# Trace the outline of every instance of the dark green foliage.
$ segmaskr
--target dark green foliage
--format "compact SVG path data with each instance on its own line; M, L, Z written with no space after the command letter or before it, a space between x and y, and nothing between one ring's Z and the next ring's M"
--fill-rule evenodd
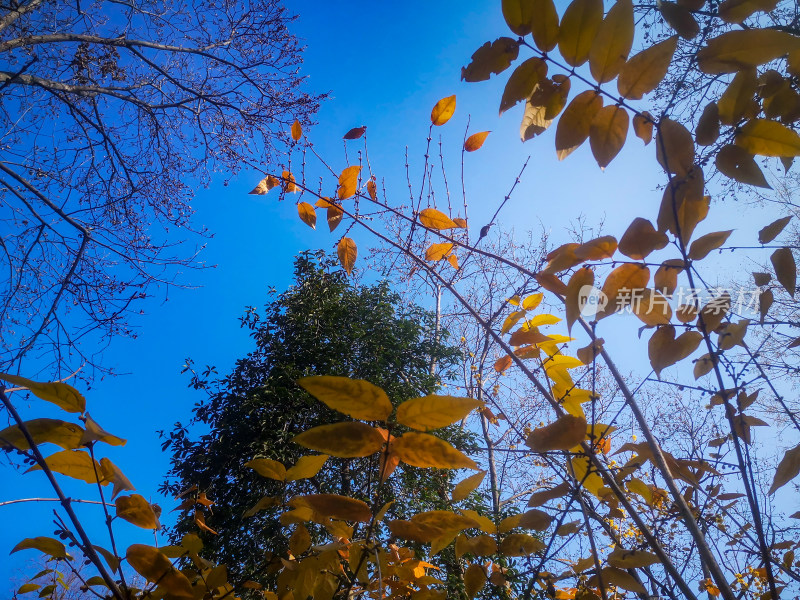
M434 392L459 358L458 351L443 344L444 335L434 336L434 316L416 306L407 306L385 283L369 286L352 285L329 257L304 252L295 262L295 285L268 304L262 314L251 308L242 319L242 326L250 328L257 349L237 362L232 374L217 382L206 379L214 370L193 377L192 386L206 391L209 396L196 406L190 429L178 424L163 445L173 453L172 466L163 490L175 494L194 485L216 503L206 520L220 535L203 534L205 557L227 565L233 582L245 578L267 581L263 569L265 554L285 556L288 542L278 521L279 508L268 509L246 519L241 516L264 496L281 496L284 484L262 478L243 464L254 458L263 457L281 461L289 468L307 451L291 441L295 435L317 425L348 420L311 397L294 382L307 375L338 375L367 380L383 388L395 405L410 398ZM404 519L416 512L444 508L452 475L447 471L399 467L379 501L396 500L388 514ZM300 483L301 492L337 493L369 501L376 489L377 457L362 459L330 459L317 477ZM454 426L443 437L465 451L472 445L472 435ZM184 517L172 532L175 539L195 528L190 514ZM432 359L438 372L431 374Z

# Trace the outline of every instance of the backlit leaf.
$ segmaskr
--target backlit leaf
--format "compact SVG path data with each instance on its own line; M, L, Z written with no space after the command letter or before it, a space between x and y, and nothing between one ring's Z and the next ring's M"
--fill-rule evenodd
M499 548L500 553L508 557L521 557L536 553L541 552L545 549L545 544L540 540L528 534L518 533L510 533L502 541Z
M353 418L366 421L379 421L386 420L392 411L392 405L386 393L379 387L365 380L333 376L316 376L302 378L298 381L299 385L329 407Z
M770 258L778 281L791 296L794 297L796 286L797 272L795 260L790 248L782 248L775 251Z
M735 143L751 154L766 156L785 157L794 157L800 155L800 135L780 123L766 119L753 119L744 125L735 136Z
M592 152L600 167L604 169L617 155L624 145L627 135L629 123L629 118L626 110L620 106L609 105L600 109L595 115L590 126L590 144Z
M589 136L592 122L595 116L603 106L602 97L593 90L587 90L574 98L567 106L558 123L555 140L558 159L562 160L580 146Z
M567 450L579 444L586 439L586 419L567 414L560 417L554 422L544 427L535 429L527 438L526 443L534 452L544 452L556 450Z
M307 448L341 458L365 457L379 451L384 445L384 438L378 430L360 422L344 422L328 425L318 426L301 433L294 438L295 442Z
M575 271L567 285L567 291L565 297L565 308L568 331L571 331L571 328L580 315L582 307L581 302L582 297L581 293L587 286L592 287L594 283L594 272L590 269L585 267Z
M595 261L604 260L612 257L617 248L617 240L612 236L603 236L584 243L577 247L574 251L576 257L583 261Z
M344 214L342 208L334 204L329 204L326 210L327 210L326 216L329 227L329 231L332 233L341 222Z
M62 542L58 540L49 537L39 536L40 537L27 538L18 543L10 552L12 554L19 551L27 549L35 549L54 558L65 559L73 558L67 553L66 548Z
M361 167L362 166L354 165L345 168L340 175L338 181L339 188L337 194L339 199L342 200L352 197L356 192L358 188L358 180Z
M452 250L455 244L448 242L438 243L433 244L426 250L425 259L434 262L444 259Z
M642 111L644 112L635 114L633 118L633 127L635 135L641 139L646 146L652 141L654 124L652 117L648 111Z
M94 421L87 412L85 419L85 430L81 439L81 445L86 445L92 442L99 441L106 443L113 446L122 446L126 444L125 440L107 432Z
M663 1L659 3L659 9L664 19L671 28L681 37L687 40L694 38L699 33L700 28L696 20L689 10L685 7L670 1Z
M651 327L655 326L668 324L671 318L672 312L671 308L666 298L659 292L649 288L641 289L632 302L632 312L646 325Z
M459 502L467 498L482 482L487 472L481 471L464 479L454 486L451 496L453 502Z
M468 152L473 152L481 148L490 131L485 131L470 135L467 139L464 144L464 149Z
M116 510L116 516L125 520L141 528L157 530L160 526L157 516L153 508L144 497L138 494L127 496L121 496L117 498L115 502Z
M530 7L530 11L532 15L530 22L530 29L536 46L543 52L548 52L554 49L558 43L559 31L559 20L555 5L553 0L521 0Z
M299 141L302 136L302 127L298 120L295 120L291 127L291 136L294 141Z
M632 46L634 35L634 23L633 6L631 0L617 0L599 26L589 54L589 61L591 74L598 83L605 83L615 78L627 59Z
M56 419L41 418L23 422L26 428L36 444L52 443L64 449L74 449L79 447L84 432L78 425ZM21 430L16 424L0 431L0 448L16 448L20 450L29 450L29 445Z
M758 236L759 243L766 244L774 240L783 230L792 218L791 215L776 220L763 228L759 231ZM758 285L764 285L762 284L757 284Z
M507 69L517 57L519 52L519 45L516 40L506 37L502 37L492 42L486 42L473 54L471 62L461 70L461 79L468 82L487 81L492 73L498 74ZM455 101L453 96L453 110Z
M570 487L567 482L563 482L554 488L540 491L533 493L527 504L528 507L535 507L540 506L551 500L563 497L570 492Z
M562 18L559 33L558 43L560 52L565 61L571 66L579 66L587 61L599 28L603 20L603 0L573 0L567 8Z
M731 234L732 230L716 232L707 234L697 239L691 244L688 255L691 260L700 260L706 257L712 251L722 246Z
M428 395L428 396L412 399L404 402L398 406L396 418L397 422L410 428L425 431L429 431L450 425L463 419L474 409L483 406L483 402L473 399L439 395Z
M333 494L311 494L303 496L296 496L288 503L294 508L305 506L325 517L347 521L366 522L371 521L372 513L368 505L361 500Z
M339 242L337 246L337 252L339 260L342 266L348 274L351 274L357 257L357 247L354 241L348 237L343 237Z
M99 476L101 485L106 485L110 482L103 478L102 470L99 464L87 452L80 450L63 450L46 457L45 461L48 467L54 472L58 473L93 484L96 483ZM31 467L28 471L42 470L38 464Z
M786 484L797 476L800 472L800 445L799 445L785 453L777 468L772 484L768 493L772 494L778 489Z
M605 309L597 314L598 319L607 316L627 306L632 300L632 291L637 290L642 290L646 288L649 281L650 271L645 265L634 263L627 263L621 265L613 270L606 279L602 289L607 301Z
M500 109L501 116L507 110L519 102L530 97L537 85L542 81L546 79L548 70L547 63L543 60L537 57L533 57L526 60L515 69L510 76L506 84L501 98Z
M300 202L297 204L298 214L301 220L313 229L315 229L316 223L316 214L313 206L306 202Z
M287 193L296 193L299 189L296 184L296 180L294 176L290 171L284 170L281 177L284 191Z
M116 496L123 491L133 491L136 489L119 468L108 459L104 457L100 461L103 480L113 484L112 498Z
M617 83L618 91L622 97L639 100L646 94L654 90L666 75L677 45L677 37L673 36L656 44L633 56L625 63L620 72Z
M533 138L547 130L555 119L561 112L566 104L571 84L570 80L567 76L560 74L555 74L552 79L542 79L525 103L525 110L520 127L520 137L523 142Z
M436 103L431 112L431 122L436 126L444 125L453 116L456 106L456 99L455 95L443 98Z
M444 213L434 208L425 208L419 214L420 222L426 227L433 229L442 230L454 228L458 227L456 223L452 220Z
M533 10L532 4L527 0L502 0L501 6L503 15L509 27L513 33L519 36L525 36L531 32L530 25L532 19L536 16Z
M416 467L454 469L466 468L478 470L477 464L447 442L428 434L411 432L404 434L395 440L393 449L403 462Z
M717 102L718 112L720 122L725 125L735 125L748 113L751 117L758 112L758 107L754 99L758 83L755 67L751 67L739 71L724 92Z
M264 195L268 193L271 189L280 185L280 181L276 177L269 175L261 180L254 189L249 192L249 194L254 195Z
M191 584L184 574L175 569L169 560L156 548L140 544L134 544L127 549L126 558L133 569L147 580L153 583L157 582L160 588L167 592L168 597L178 600L188 600L195 599Z
M662 118L659 124L656 143L657 159L664 169L670 173L675 173L681 176L686 176L694 165L695 149L691 133L681 124L668 118Z
M272 459L264 458L257 458L245 463L245 466L254 470L263 477L279 481L284 481L286 478L286 467L280 462Z
M58 406L67 412L76 413L81 413L85 411L85 398L73 387L68 384L61 382L51 382L43 383L37 382L15 375L0 373L0 379L4 380L16 386L28 388L32 393L39 398L52 403Z
M724 146L718 151L716 159L716 167L721 173L741 183L767 188L771 187L768 183L761 169L756 162L752 154L740 146L730 144Z
M285 481L293 481L315 477L329 457L327 454L321 454L319 455L310 455L301 457L294 466L286 471Z
M748 67L754 67L774 60L792 51L800 49L800 36L796 36L789 33L772 29L755 28L740 30L730 31L712 39L697 54L697 64L701 71L708 74L732 73Z
M659 250L665 247L668 242L667 236L662 232L657 231L649 220L637 217L629 226L620 240L618 248L621 253L635 260L642 260L655 250Z

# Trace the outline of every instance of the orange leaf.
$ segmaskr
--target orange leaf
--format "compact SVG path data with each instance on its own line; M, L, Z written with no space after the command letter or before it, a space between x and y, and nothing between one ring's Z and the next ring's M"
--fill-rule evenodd
M472 135L465 141L464 145L464 149L468 152L473 152L481 148L490 131L484 131Z

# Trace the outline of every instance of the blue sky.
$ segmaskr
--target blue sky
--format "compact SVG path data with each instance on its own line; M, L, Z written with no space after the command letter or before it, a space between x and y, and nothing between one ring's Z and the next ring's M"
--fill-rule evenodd
M304 70L311 90L333 92L318 116L318 124L307 132L319 152L339 168L344 168L341 136L352 127L367 124L373 170L386 177L387 189L400 200L407 193L403 165L406 144L413 164L420 165L431 107L441 97L457 94L458 107L452 122L437 130L453 157L458 156L468 115L472 115L472 131L492 130L482 150L467 156L467 187L471 204L471 225L477 229L486 221L506 193L526 157L532 156L525 178L501 219L519 230L545 228L552 231L554 244L568 241L566 227L581 213L590 225L604 219L608 233L619 235L645 203L652 207L645 212L654 219L660 195L655 189L660 180L650 146L644 152L640 142L634 138L603 173L594 162L587 145L560 164L555 158L552 131L524 145L518 138L520 106L498 119L497 108L506 76L473 85L460 82L460 69L480 45L508 33L497 2L470 2L446 0L438 2L295 2L289 7L300 14L294 30L307 41ZM291 281L292 257L305 248L332 249L337 237L322 230L313 232L298 220L291 202L278 203L276 194L259 197L246 195L261 176L255 172L244 172L223 187L223 176L196 196L196 222L214 232L203 259L217 268L187 274L186 281L199 288L163 290L161 298L148 302L138 321L138 339L116 339L106 354L106 363L124 374L99 381L86 393L90 413L106 429L129 440L124 448L110 448L106 454L121 467L142 494L165 507L164 522L168 523L171 500L158 497L156 489L168 467L168 456L162 453L155 431L189 419L192 406L201 396L186 387L188 379L180 374L185 357L192 357L198 366L215 364L222 375L252 347L246 332L239 329L237 318L248 305L264 305L270 286L282 291ZM7 552L23 537L52 534L50 506L40 503L0 507L4 525L0 543L0 581L8 582L34 552L19 553L6 561ZM0 500L33 496L52 497L40 474L16 475L3 465ZM118 526L124 544L152 539L124 522ZM66 484L70 494L89 496L87 486ZM89 526L104 546L108 540L99 526ZM354 235L362 251L371 246L368 239ZM29 414L53 416L32 403ZM91 520L96 508L81 510ZM8 595L11 588L0 585L0 595Z

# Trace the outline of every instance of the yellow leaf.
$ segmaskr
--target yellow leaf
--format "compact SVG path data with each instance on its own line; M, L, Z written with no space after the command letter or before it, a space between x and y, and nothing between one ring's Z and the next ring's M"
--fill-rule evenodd
M307 528L302 524L298 524L296 529L290 537L289 542L289 551L294 556L299 556L308 550L311 545L311 538Z
M318 426L301 433L295 437L294 441L304 447L338 457L343 458L365 457L380 451L384 444L384 438L378 430L360 422L345 422L328 425Z
M291 127L291 136L294 141L299 141L302 136L302 129L301 125L298 120L295 120Z
M774 240L783 230L792 218L791 215L776 220L763 228L758 232L758 239L760 244L766 244Z
M345 168L340 175L338 181L339 188L337 193L338 199L343 200L352 197L356 192L358 188L358 182L361 166L354 165Z
M740 70L717 102L717 109L720 122L725 125L735 125L746 115L754 116L758 111L758 106L754 98L758 86L757 75L755 67L751 67Z
M518 533L511 533L504 538L500 545L499 552L508 557L520 557L529 555L535 553L542 552L545 548L545 544L540 540L528 534Z
M392 412L392 405L386 393L379 387L367 381L334 376L315 376L298 379L299 385L329 407L353 418L366 421L385 421Z
M555 48L558 42L559 32L559 20L557 11L553 0L529 0L524 3L529 6L532 17L529 24L535 45L543 52L549 52Z
M262 510L265 510L272 507L278 506L282 503L279 498L268 496L264 496L255 505L242 514L245 519L253 516Z
M730 144L724 146L718 151L715 163L718 170L724 175L741 183L767 188L771 187L767 181L761 169L756 162L753 155L740 146Z
M416 467L453 469L466 468L478 470L477 464L447 442L428 434L411 432L402 435L394 441L393 449L403 462Z
M794 297L796 286L797 271L795 261L791 249L786 247L776 250L770 257L771 261L776 273L776 277L778 281L791 296Z
M617 248L617 240L612 236L603 236L584 243L575 249L575 256L582 261L597 261L607 259L612 257Z
M453 95L448 97L443 98L436 103L432 110L431 117L431 122L436 126L444 125L453 116L456 106L456 96Z
M629 226L620 240L619 245L619 249L621 253L635 260L642 260L648 256L652 251L664 248L668 242L667 236L662 232L656 231L651 222L645 219L637 217Z
M398 406L396 418L397 422L410 428L424 431L428 431L448 426L463 419L474 409L484 405L476 399L437 395L428 395L428 396L412 399L404 402Z
M531 529L539 531L546 531L553 519L548 514L543 511L535 509L527 511L520 516L518 526L525 529Z
M23 422L25 427L36 444L52 443L66 450L78 448L81 444L81 439L84 432L78 425L56 419L40 418ZM0 448L8 449L13 448L20 450L29 450L29 445L21 430L16 424L0 431Z
M254 470L261 476L279 481L284 481L286 478L286 469L284 465L278 461L266 458L257 458L248 462L243 465Z
M436 243L431 245L426 251L425 259L429 261L435 262L443 259L450 253L454 246L453 243L446 242L444 243Z
M667 172L684 176L688 174L694 163L695 152L694 143L690 132L682 124L667 118L661 118L657 133L657 160Z
M40 537L27 538L18 543L11 551L10 554L26 549L35 549L54 558L65 559L73 558L67 553L66 548L63 543L58 540L49 537L39 536Z
M733 231L728 230L706 234L699 238L692 243L689 250L688 257L693 260L701 260L706 257L709 253L723 245Z
M634 23L633 6L631 0L617 0L599 26L590 50L589 57L590 70L592 75L598 83L605 83L615 78L627 59L632 46L634 34Z
M456 223L457 227L462 228L467 228L467 222L465 219L461 218L457 218L453 219L453 222Z
M113 435L107 432L94 421L87 412L85 420L85 426L86 428L81 438L80 445L86 445L92 442L99 441L106 443L113 446L122 446L126 444L126 440Z
M765 119L753 119L743 126L735 138L735 143L751 154L766 156L787 157L800 156L800 135L791 129L777 122Z
M594 283L594 272L590 269L585 267L575 271L567 285L567 291L565 297L565 304L566 318L569 332L580 315L582 306L581 307L582 289L585 293L585 287L592 287Z
M595 116L603 105L602 97L593 90L587 90L574 98L567 106L557 125L555 141L558 159L562 160L576 149L589 137L591 126Z
M672 311L667 299L660 292L646 288L639 291L633 301L632 304L633 313L648 326L667 325L671 319Z
M439 230L444 230L458 227L458 225L445 214L437 209L431 208L425 208L419 214L420 222L426 227Z
M39 589L41 586L40 584L32 583L25 583L17 590L17 594L20 595L28 593Z
M276 177L269 175L261 180L254 189L249 192L249 194L254 195L264 195L268 193L272 188L276 187L281 184Z
M607 301L605 309L597 314L598 319L607 316L629 305L633 298L633 291L646 289L650 274L649 268L641 264L633 263L627 263L619 266L609 274L603 286L602 291Z
M481 590L486 585L488 578L484 567L478 564L470 564L464 573L463 577L466 594L470 600L474 599Z
M648 345L648 353L651 365L659 378L663 369L676 363L692 354L698 347L703 338L702 334L696 331L686 331L675 339L675 329L671 324L658 328L651 338Z
M327 207L327 212L326 216L329 227L329 231L333 232L342 220L344 214L342 208L338 206L330 203Z
M571 66L579 66L587 61L599 28L603 20L603 0L573 0L567 8L562 18L558 40L559 50L565 61Z
M131 567L148 581L158 584L160 588L167 592L167 597L177 600L191 600L195 598L190 581L181 572L175 569L170 561L156 548L140 544L133 544L127 550L126 557Z
M642 111L644 112L635 114L633 120L633 127L635 135L641 139L646 146L652 141L654 122L653 124L652 116L648 111Z
M522 301L521 305L524 310L533 310L538 307L543 299L543 293L535 293L525 297Z
M335 494L310 494L312 495L298 496L294 497L289 503L293 508L306 507L323 516L329 518L348 521L367 522L372 519L372 513L368 505L363 501Z
M524 36L531 32L531 22L536 16L534 8L530 2L526 0L503 0L501 5L503 15L508 25L512 32L519 36Z
M684 39L689 40L693 38L700 32L700 28L696 20L690 11L684 6L668 1L663 1L659 3L659 9L664 19L670 27Z
M756 12L769 12L775 9L779 0L724 0L718 7L719 18L728 23L741 23Z
M92 484L97 483L99 477L101 485L107 485L109 481L104 479L100 465L86 452L81 450L63 450L46 457L45 461L48 467L53 471ZM41 468L38 464L31 467L28 471L41 470Z
M468 152L473 152L481 148L490 131L486 131L473 134L465 141L464 145L464 149Z
M719 110L716 102L710 102L704 109L699 119L695 132L695 138L698 145L707 146L711 145L719 138L720 132Z
M0 373L0 378L16 386L28 388L32 393L39 398L52 403L58 406L67 412L76 413L81 413L85 411L85 399L74 387L62 382L53 382L43 383L37 382L15 375Z
M451 496L453 502L459 502L467 498L482 482L485 477L486 473L484 470L466 478L454 486Z
M800 445L799 445L785 453L777 468L772 484L768 493L771 495L778 489L796 477L800 471Z
M299 459L295 465L286 471L285 481L293 481L315 477L329 457L327 454L321 454L315 455L304 456Z
M520 46L516 40L506 37L502 37L492 42L486 42L473 54L470 64L462 68L461 79L468 82L475 82L488 80L492 73L498 74L507 69L518 56Z
M355 242L349 237L343 237L339 242L337 246L337 252L339 260L342 266L349 275L351 274L357 257L357 247Z
M113 483L112 498L116 496L123 491L133 491L136 489L132 484L117 466L112 463L109 459L104 457L100 461L103 481Z
M755 67L776 59L790 52L800 50L800 37L789 33L772 29L764 29L756 28L752 29L729 31L711 40L697 54L697 64L701 71L708 74L732 73L748 67Z
M546 62L539 58L535 57L528 59L519 65L511 74L506 84L501 98L500 109L499 111L501 115L520 101L529 98L540 82L546 79L548 68Z
M160 526L157 516L153 508L144 497L138 494L128 496L121 496L117 498L115 502L116 510L116 516L125 520L141 528L157 530Z
M316 214L313 206L306 202L299 202L297 205L298 213L301 220L313 229L315 229L316 221Z
M526 444L535 452L545 452L555 450L567 450L576 446L586 438L586 419L568 414L560 417L554 422L549 425L536 429L527 437Z
M611 567L602 568L601 575L603 583L611 583L626 590L639 594L647 595L647 590L630 574L623 570Z
M590 143L592 152L600 167L604 169L616 156L622 148L626 140L629 123L627 111L622 107L610 105L600 109L595 115L590 127Z
M445 258L448 262L454 269L458 270L459 268L458 259L456 255L451 253Z
M673 36L648 48L632 57L622 68L618 78L617 85L620 95L626 98L638 100L648 93L654 90L666 75L677 45L677 37Z

